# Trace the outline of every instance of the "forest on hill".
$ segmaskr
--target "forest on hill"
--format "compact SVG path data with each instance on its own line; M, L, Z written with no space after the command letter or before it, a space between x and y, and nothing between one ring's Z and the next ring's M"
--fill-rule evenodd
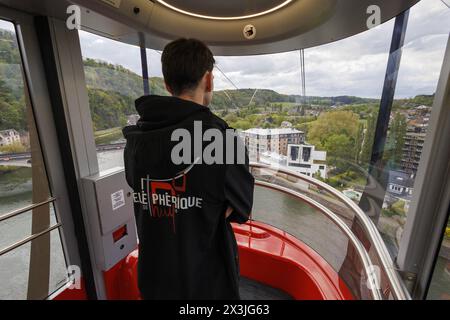
M305 108L323 111L343 107L350 111L364 115L377 107L379 100L349 96L327 97L306 97L307 106L299 107L302 103L302 97L295 95L288 95L265 89L239 89L234 90L220 90L215 92L210 108L220 116L234 119L233 124L239 128L244 129L250 125L260 124L267 127L280 125L283 113L288 113L296 124L300 125L308 120L308 115ZM101 61L87 58L84 60L85 76L94 128L98 131L126 125L128 116L136 113L134 105L134 100L143 95L142 77L134 72L120 65L115 65ZM5 30L0 30L0 44L0 114L0 130L9 129L15 129L19 131L26 131L25 111L23 93L23 78L20 63L20 57L16 39L13 33ZM421 95L411 99L395 100L394 108L408 108L423 104L431 105L434 96ZM154 77L150 79L151 94L168 95L162 78ZM270 114L263 122L255 114ZM248 121L254 119L259 121Z

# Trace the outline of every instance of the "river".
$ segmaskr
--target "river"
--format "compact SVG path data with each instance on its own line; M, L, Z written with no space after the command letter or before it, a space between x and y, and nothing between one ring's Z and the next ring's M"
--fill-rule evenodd
M253 218L277 227L293 235L307 244L327 260L335 270L339 270L345 257L347 246L347 239L338 228L325 217L313 208L302 202L298 201L287 195L275 191L259 188L255 189L254 213ZM26 287L29 263L29 245L25 245L20 249L0 257L0 282L8 284L0 292L0 299L9 299L13 298L22 299L26 297ZM31 168L22 168L13 173L0 175L0 215L31 203ZM5 247L29 235L31 231L31 212L0 223L0 249ZM64 280L64 265L61 246L57 232L53 232L51 236L52 253L51 258L52 267L50 280L51 288L57 288ZM439 257L436 269L434 284L430 287L429 298L440 298L443 292L450 293L450 275L444 271L448 261ZM100 170L105 170L116 167L123 167L123 149L105 152L99 152L98 157ZM52 223L56 222L53 208L51 208ZM12 281L4 281L8 278Z

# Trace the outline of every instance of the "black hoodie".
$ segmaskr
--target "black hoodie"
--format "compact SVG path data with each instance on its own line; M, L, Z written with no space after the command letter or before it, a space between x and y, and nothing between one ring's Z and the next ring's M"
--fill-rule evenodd
M248 157L245 164L205 164L192 157L192 164L175 165L171 159L172 148L179 142L170 140L174 129L186 129L194 136L194 121L201 121L203 130L214 128L223 132L230 127L225 122L217 117L207 108L196 103L173 97L147 96L136 100L136 108L140 116L137 125L126 127L123 132L127 142L124 154L127 183L134 189L134 206L139 239L138 283L143 299L239 299L239 261L236 241L230 222L246 223L252 208L254 180L248 169ZM234 209L230 217L225 219L225 210L230 206Z

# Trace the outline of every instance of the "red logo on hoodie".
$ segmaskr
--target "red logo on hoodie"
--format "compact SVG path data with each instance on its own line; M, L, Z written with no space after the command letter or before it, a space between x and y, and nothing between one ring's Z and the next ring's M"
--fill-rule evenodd
M169 180L154 180L147 178L141 178L142 192L134 195L134 202L139 203L149 210L152 218L167 218L171 219L173 231L176 232L176 215L191 208L201 208L203 199L193 196L182 196L186 192L187 180L186 174L180 177Z

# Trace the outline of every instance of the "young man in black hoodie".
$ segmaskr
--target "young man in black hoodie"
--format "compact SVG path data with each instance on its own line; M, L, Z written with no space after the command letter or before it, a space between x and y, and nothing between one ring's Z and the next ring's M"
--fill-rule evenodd
M138 283L143 299L239 299L239 262L237 244L230 222L245 223L248 219L252 208L254 180L248 169L248 157L239 138L227 139L225 132L231 130L226 123L211 112L208 107L211 101L214 87L212 73L215 61L211 51L202 42L192 39L179 39L167 45L162 55L162 65L165 84L172 97L144 96L135 102L140 119L136 125L127 127L123 130L127 143L124 156L127 181L134 191L134 206L139 239ZM223 161L205 161L202 156L208 147L205 136L222 148L209 153L213 156L222 156ZM223 138L217 138L217 132L221 133ZM184 143L185 148L180 148L180 143ZM205 134L209 130L215 134ZM236 143L230 147L230 141ZM180 141L182 135L186 140ZM244 155L238 153L243 150Z

